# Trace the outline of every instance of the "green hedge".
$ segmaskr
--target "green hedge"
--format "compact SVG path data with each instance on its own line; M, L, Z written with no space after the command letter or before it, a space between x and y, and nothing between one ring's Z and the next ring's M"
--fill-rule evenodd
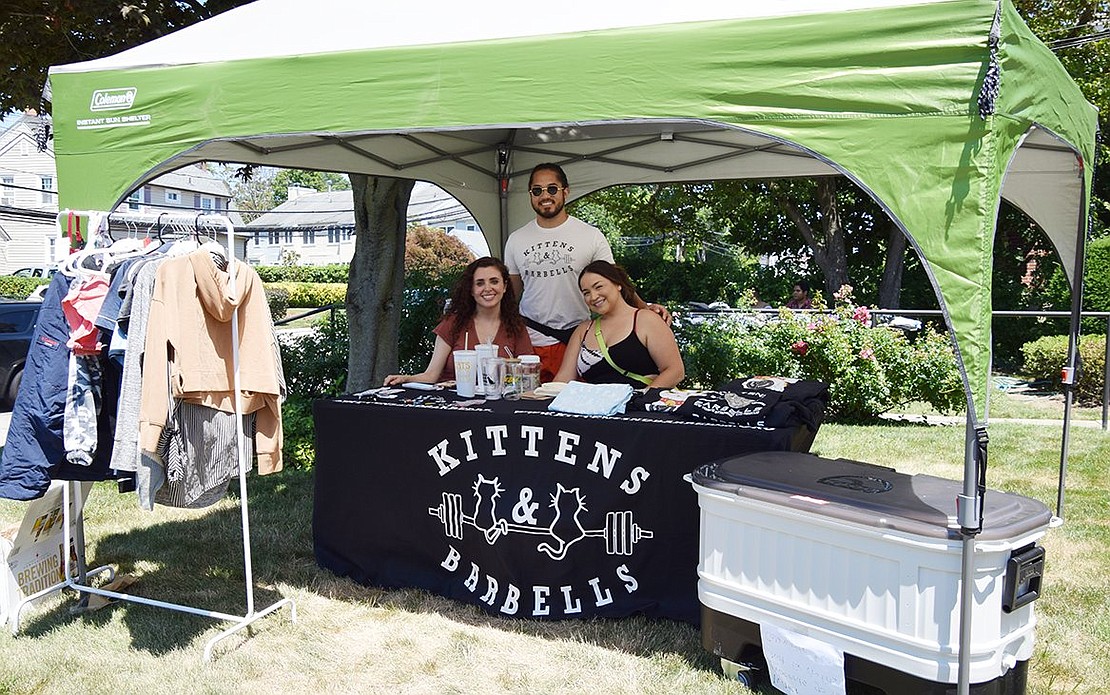
M1068 336L1045 336L1022 346L1022 353L1024 358L1023 372L1033 379L1050 381L1058 389L1061 385L1061 370L1067 363ZM1079 354L1080 358L1080 372L1077 384L1077 396L1080 402L1087 404L1101 404L1104 380L1106 337L1096 336L1080 336Z
M264 283L298 282L319 283L346 283L348 279L349 264L332 264L321 266L259 266L254 268Z
M1102 237L1087 243L1084 266L1083 311L1110 311L1110 237ZM1071 299L1070 288L1061 270L1057 269L1049 280L1047 292L1051 309L1066 311L1071 310ZM1090 334L1098 334L1106 331L1106 320L1102 318L1089 318L1082 321L1082 332Z
M347 285L342 283L279 282L265 284L267 290L281 290L287 293L287 303L289 308L314 308L326 306L333 304L345 304Z
M0 297L15 299L25 299L38 287L49 283L50 279L38 278L28 278L8 276L0 276Z

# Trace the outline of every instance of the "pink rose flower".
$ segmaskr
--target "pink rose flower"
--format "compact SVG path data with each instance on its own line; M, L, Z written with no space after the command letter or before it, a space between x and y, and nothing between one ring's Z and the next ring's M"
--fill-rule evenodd
M870 348L863 348L859 353L859 357L862 359L874 359L874 351Z
M793 352L801 356L803 356L807 353L808 349L808 343L803 340L799 340L792 344L791 348Z
M851 317L862 324L868 323L870 318L870 313L868 308L864 306L860 306L855 308Z

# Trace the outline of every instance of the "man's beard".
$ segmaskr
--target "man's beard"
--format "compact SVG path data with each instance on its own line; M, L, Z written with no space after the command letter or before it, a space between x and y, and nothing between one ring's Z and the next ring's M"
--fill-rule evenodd
M533 208L539 216L547 219L551 219L559 215L564 209L566 203L560 203L551 208L535 207Z

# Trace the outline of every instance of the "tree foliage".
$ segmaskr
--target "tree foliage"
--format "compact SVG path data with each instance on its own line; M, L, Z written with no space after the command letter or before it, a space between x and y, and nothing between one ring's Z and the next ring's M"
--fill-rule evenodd
M616 255L628 266L642 266L647 273L633 276L642 286L660 286L660 298L685 298L662 287L677 282L670 262L685 265L682 271L712 277L714 267L740 262L742 269L732 282L691 282L705 286L711 292L695 298L700 301L722 300L735 304L736 282L741 292L750 284L766 302L785 303L792 283L803 278L830 294L847 281L860 289L860 296L871 303L879 303L878 291L885 275L896 271L901 279L903 253L884 263L885 251L891 231L901 235L877 205L855 185L841 176L817 179L735 180L681 184L619 187L597 192L573 204L573 212L599 226L609 237ZM759 256L766 261L761 267L750 262ZM897 302L885 301L883 306L897 306Z
M320 192L338 190L351 190L351 181L346 175L334 172L330 172L295 169L280 169L269 181L271 192L270 196L275 205L280 205L288 200L288 188L294 186L313 189Z
M0 77L0 113L31 108L42 110L41 97L49 66L84 61L116 53L167 34L249 2L249 0L142 0L6 0L0 6L0 65L6 66Z
M418 225L409 228L406 235L404 266L407 273L414 271L422 271L427 273L442 274L468 264L476 258L466 245L458 239L437 228Z

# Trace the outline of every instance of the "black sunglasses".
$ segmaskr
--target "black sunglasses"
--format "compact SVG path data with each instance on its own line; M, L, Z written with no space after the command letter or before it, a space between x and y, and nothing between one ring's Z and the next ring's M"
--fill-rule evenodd
M553 196L561 190L563 190L562 186L555 184L550 184L545 187L537 186L531 187L530 192L533 197L539 197L546 191L547 194Z

